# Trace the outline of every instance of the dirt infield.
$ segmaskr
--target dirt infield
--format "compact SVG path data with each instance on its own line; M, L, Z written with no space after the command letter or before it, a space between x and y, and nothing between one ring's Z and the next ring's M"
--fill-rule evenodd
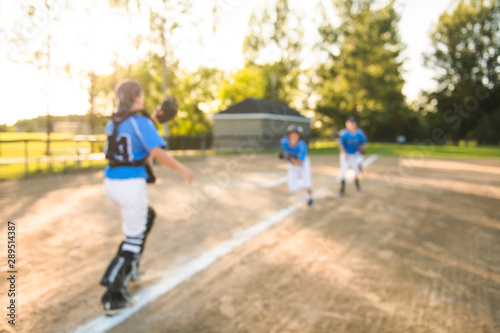
M364 171L361 194L349 182L345 198L337 198L338 157L312 156L313 184L320 192L312 210L301 207L283 220L151 303L114 328L110 332L284 332L500 332L500 160L407 160L394 157L380 157ZM8 306L6 275L6 254L7 220L16 221L18 271L17 317L15 329L8 324L3 309L0 321L0 332L70 332L102 314L99 298L104 290L97 284L121 240L119 212L103 195L101 173L62 175L32 180L0 183L0 227L2 267L0 289L0 308ZM285 183L279 180L286 175L286 165L272 156L243 156L214 157L187 163L197 174L196 182L189 188L170 170L157 168L159 183L149 188L150 200L158 215L141 264L146 273L135 288L157 284L165 271L177 267L232 237L235 232L247 228L290 205L305 201L304 194L289 194Z

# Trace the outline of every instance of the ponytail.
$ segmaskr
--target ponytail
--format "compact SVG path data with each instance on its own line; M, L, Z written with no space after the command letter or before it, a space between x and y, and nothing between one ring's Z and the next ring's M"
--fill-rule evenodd
M138 82L130 80L131 81L123 81L118 84L116 89L116 93L119 103L117 113L125 113L129 112L135 100L142 92L142 88Z

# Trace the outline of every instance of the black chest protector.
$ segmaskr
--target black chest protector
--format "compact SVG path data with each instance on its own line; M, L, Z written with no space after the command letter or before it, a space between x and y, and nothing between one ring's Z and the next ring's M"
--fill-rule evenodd
M116 139L118 132L118 128L120 124L128 118L136 113L151 119L147 111L145 110L136 112L124 111L116 112L112 115L111 119L113 122L113 130L112 134L107 137L107 145L106 158L109 162L109 166L112 168L126 166L130 166L135 167L144 165L148 174L147 182L151 183L155 182L155 177L152 170L151 166L147 160L149 155L147 155L143 158L139 160L133 161L124 161L116 159L116 155L120 155L122 153L119 149L119 144Z

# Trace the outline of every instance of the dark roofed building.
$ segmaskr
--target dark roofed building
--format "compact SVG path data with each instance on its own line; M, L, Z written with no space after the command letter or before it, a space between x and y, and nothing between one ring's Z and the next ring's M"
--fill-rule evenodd
M305 141L309 141L310 131L310 119L303 116L296 110L283 103L259 99L248 98L243 101L232 106L214 116L214 146L217 151L254 151L279 149L280 145L280 140L286 133L287 127L292 124L302 126L304 130L304 137Z
M224 111L218 113L218 115L231 114L272 114L288 116L293 116L305 118L296 110L291 108L284 103L277 102L260 99L248 98L243 101L231 106Z

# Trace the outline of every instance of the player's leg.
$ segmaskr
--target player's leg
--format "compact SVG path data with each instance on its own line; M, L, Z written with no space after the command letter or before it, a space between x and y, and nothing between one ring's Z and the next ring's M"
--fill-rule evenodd
M102 301L104 308L108 314L112 314L133 304L132 303L130 297L126 292L129 282L137 278L137 272L147 234L150 230L154 220L154 211L150 210L148 206L146 183L144 179L128 179L126 180L109 180L105 181L105 190L108 197L119 206L122 217L122 230L125 236L124 240L119 247L118 252L109 265L101 281L101 285L105 286L107 290L103 296Z
M307 200L307 204L309 208L313 206L313 202L314 202L313 198L312 181L311 165L310 158L307 156L305 159L301 168L301 177L303 184L303 188L307 189L308 196Z
M288 165L288 187L290 192L293 193L299 190L300 188L300 178L301 174L300 173L301 169L289 162Z
M358 153L357 156L357 162L360 173L364 172L363 171L363 168L364 154L360 153Z
M360 154L355 154L350 158L352 158L351 165L355 173L355 185L357 190L360 191L361 191L360 183L359 180L359 176L361 172L360 165L361 165L360 160L360 156L363 156Z
M147 237L151 230L155 220L156 214L154 210L151 206L147 206L147 214L145 227L144 231L140 234L136 235L130 235L125 234L125 240L120 244L117 255L118 257L122 253L130 252L134 254L134 259L131 264L132 264L131 277L130 276L131 281L136 281L138 277L139 271L138 267L143 253ZM144 203L142 203L139 209L140 213L139 217L143 215L143 211ZM145 220L141 218L136 221Z
M340 174L341 186L339 192L339 196L343 196L345 192L345 186L346 174L348 170L349 166L347 159L348 158L346 153L341 153L340 156Z

